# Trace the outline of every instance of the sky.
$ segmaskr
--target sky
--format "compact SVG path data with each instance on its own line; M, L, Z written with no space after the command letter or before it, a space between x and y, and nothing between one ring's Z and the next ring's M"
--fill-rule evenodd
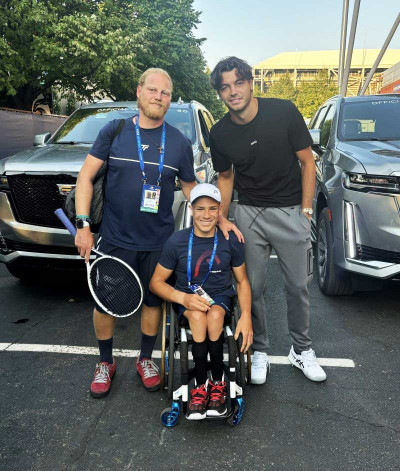
M339 49L343 0L194 0L194 9L201 12L201 23L195 33L196 37L207 38L202 47L203 54L210 68L214 67L220 58L235 55L246 60L251 66L282 52ZM380 49L384 42L400 10L400 0L361 0L355 43L355 48ZM400 25L388 47L392 49L400 49ZM354 0L350 0L348 27L349 34L353 10Z

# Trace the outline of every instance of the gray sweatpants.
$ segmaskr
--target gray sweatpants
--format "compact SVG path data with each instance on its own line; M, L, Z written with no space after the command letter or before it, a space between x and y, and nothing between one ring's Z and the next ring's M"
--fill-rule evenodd
M269 342L267 330L267 313L264 295L266 289L267 267L272 248L275 250L283 273L287 305L287 315L289 332L296 350L301 351L309 349L311 345L311 340L308 334L309 330L309 300L308 285L312 278L313 262L312 248L310 236L310 223L306 216L302 214L300 206L277 208L266 208L243 205L238 205L235 211L235 222L245 238L245 258L247 271L252 290L252 315L254 335L253 350L266 352L269 346Z

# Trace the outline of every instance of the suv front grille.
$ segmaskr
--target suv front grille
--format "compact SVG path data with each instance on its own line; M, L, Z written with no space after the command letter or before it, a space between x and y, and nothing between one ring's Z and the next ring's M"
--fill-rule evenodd
M388 263L393 263L400 264L400 252L396 252L379 249L357 244L357 249L359 257L362 261L372 261L372 260L385 262Z
M8 179L18 220L23 223L32 224L49 227L64 228L63 225L54 214L55 210L64 206L65 196L60 194L57 184L76 184L76 178L69 175L39 175L41 176L21 174L8 176Z
M17 241L12 240L3 238L4 239L0 239L0 252L9 253L15 251L24 251L37 253L71 255L79 255L76 247L58 246L35 244Z

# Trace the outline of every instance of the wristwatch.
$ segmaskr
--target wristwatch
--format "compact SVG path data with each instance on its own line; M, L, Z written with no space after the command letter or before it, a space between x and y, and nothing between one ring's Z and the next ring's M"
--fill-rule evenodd
M302 213L306 214L311 216L313 213L313 209L311 208L302 208Z
M89 227L91 222L89 218L76 218L75 222L75 226L77 229L81 229L85 227Z

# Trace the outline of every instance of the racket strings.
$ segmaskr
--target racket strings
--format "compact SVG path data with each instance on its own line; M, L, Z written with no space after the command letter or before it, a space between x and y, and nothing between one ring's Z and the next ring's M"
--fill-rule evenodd
M142 291L139 283L136 277L129 268L118 260L108 257L100 257L92 265L90 270L89 279L95 299L106 310L116 316L126 316L136 311L141 303L142 297Z

